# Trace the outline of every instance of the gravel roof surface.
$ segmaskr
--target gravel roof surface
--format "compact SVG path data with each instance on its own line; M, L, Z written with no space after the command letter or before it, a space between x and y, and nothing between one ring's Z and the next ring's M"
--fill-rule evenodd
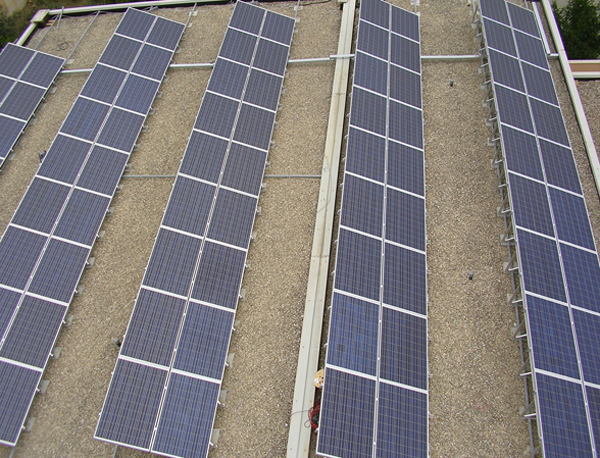
M423 65L423 88L427 201L431 458L521 457L529 443L527 424L517 413L525 402L518 345L509 338L515 310L505 305L511 279L501 271L507 252L499 243L505 225L495 214L500 203L496 174L489 163L495 154L490 146L479 61L455 62L428 62ZM220 429L218 447L210 452L210 457L284 457L286 448L319 185L318 178L266 178L259 204L262 210L254 225L258 237L251 245L243 283L247 298L239 304L230 350L236 356L224 375L225 406L218 408L215 427ZM57 345L63 349L59 359L49 362L44 378L51 382L45 394L36 396L29 416L37 418L31 432L23 433L15 449L14 458L63 457L113 457L114 446L92 438L118 352L111 339L124 334L174 180L170 178L122 178L123 189L113 198L114 213L103 222L104 238L94 245L95 265L81 277L86 291L71 303L72 324L62 330ZM321 170L335 63L289 64L266 175L319 175ZM154 104L155 114L147 119L148 131L141 135L127 175L175 175L210 75L210 68L171 69ZM62 75L0 175L0 232L4 230L39 165L38 152L47 149L86 80L87 74ZM64 17L36 33L28 46L70 59L67 69L92 68L122 17L118 12L96 16ZM476 54L471 6L464 0L422 0L420 5L423 55ZM302 3L290 58L324 57L336 53L341 14L337 1ZM214 62L232 11L233 5L198 6L182 39L175 63ZM600 203L558 62L552 64L596 235L600 233ZM600 82L578 82L594 138L600 138ZM192 8L155 9L153 13L186 23ZM267 8L294 17L296 3L262 3ZM146 453L119 447L116 457L148 457ZM395 0L391 3L412 10L411 0ZM0 446L0 458L8 458L12 449Z

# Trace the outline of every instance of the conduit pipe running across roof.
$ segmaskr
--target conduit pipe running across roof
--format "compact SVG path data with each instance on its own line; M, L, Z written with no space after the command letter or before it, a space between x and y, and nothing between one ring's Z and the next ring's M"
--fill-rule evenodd
M600 198L600 163L591 132L573 75L570 66L568 59L551 6L550 0L542 0L544 11L556 49L557 49L560 63L578 123L583 139L588 158L593 175L598 195Z

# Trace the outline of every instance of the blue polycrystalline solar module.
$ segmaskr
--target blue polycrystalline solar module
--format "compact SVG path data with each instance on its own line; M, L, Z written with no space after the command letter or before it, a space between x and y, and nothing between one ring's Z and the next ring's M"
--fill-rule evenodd
M267 11L253 4L237 2L210 79L176 179L136 302L96 432L95 438L160 454L179 457L205 457L209 450L211 434L255 215L294 27L293 18ZM117 99L117 106L143 114L147 106L135 93L138 87L148 85L148 81L136 81L128 95L127 83ZM124 365L133 365L153 371L157 386L149 387L142 375L123 377ZM152 78L153 67L145 59L141 68L134 64L132 72ZM152 402L151 409L137 401L137 392L147 390ZM130 392L136 394L126 408L119 408ZM154 51L154 61L161 61L160 53ZM118 149L116 144L103 143L101 135L99 142ZM160 384L161 394L154 405Z
M588 385L600 383L600 370L597 356L600 352L600 341L597 330L600 320L600 265L577 170L537 22L533 12L503 0L480 0L483 30L496 104L513 221L517 228L515 236L519 260L530 356L536 400L538 432L544 455L548 457L594 456L600 441L600 404L597 390Z
M35 384L23 381L23 390L8 389L9 385L1 383L0 400L15 396L14 405L0 403L0 442L14 446L33 398L39 377L43 371L117 185L164 73L155 73L156 80L131 74L132 68L137 62L138 51L150 47L173 56L173 39L178 42L185 26L144 12L128 10L118 30L131 39L117 34L113 36L101 58L102 63L97 64L68 115L25 194L0 242L0 327L0 357L7 366L35 368ZM21 70L5 72L4 80L12 77L16 81L0 107L0 117L7 115L26 121L25 107L29 111L43 93L62 65L63 60L10 45L0 59L0 74L3 62L13 62ZM170 49L163 49L160 42L149 45L145 39L157 24L161 24L160 36L164 36ZM12 433L14 424L20 424L16 434ZM170 28L171 32L168 37L164 31ZM24 61L29 53L32 61ZM15 288L16 292L8 291L7 287Z
M64 63L64 59L8 43L0 54L0 167L1 167L22 133L30 119L42 100Z
M428 453L428 389L425 197L419 19L417 15L393 6L382 0L362 0L360 10L342 199L326 360L326 368L320 414L317 454L334 457L380 457L385 456L426 457Z

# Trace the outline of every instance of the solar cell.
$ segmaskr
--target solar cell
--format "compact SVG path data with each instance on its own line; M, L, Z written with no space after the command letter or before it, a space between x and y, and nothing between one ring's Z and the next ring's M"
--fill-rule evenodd
M263 18L265 10L261 8L257 8L242 2L238 8L235 8L230 21L230 26L257 35L259 34L263 22Z
M5 393L11 393L11 396L0 396L0 416L3 420L0 424L0 442L9 445L15 445L22 430L28 410L32 400L31 393L35 392L42 374L39 372L9 363L4 361L0 361L0 392Z
M178 370L219 380L222 378L233 324L234 313L195 303L190 303L185 316L175 360L173 367Z
M0 107L0 113L2 113L9 116L27 121L40 103L46 91L45 89L40 88L23 83L17 82L13 87L11 91L5 99Z
M0 54L0 74L14 78L18 78L21 74L35 53L33 50L23 47L14 45L8 42Z
M15 83L15 81L11 79L10 79L0 76L0 102L3 101L3 100L7 93L8 93Z
M28 296L26 296L20 306L0 351L1 357L33 366L43 368L46 364L66 312L66 306Z
M552 188L548 188L556 227L556 232L559 239L591 250L595 250L594 240L588 220L588 214L584 199L578 196Z
M390 65L389 72L390 72L389 81L390 79L389 90L390 98L400 101L418 108L421 108L421 86L420 75L409 71L395 65Z
M588 382L600 384L600 367L598 364L598 355L597 350L600 345L600 334L598 331L600 324L600 316L573 308L572 307L573 322L577 337L577 342L581 359L582 370L584 379Z
M161 415L152 451L160 453L191 458L201 458L207 456L210 440L211 428L216 409L216 402L220 389L218 384L173 373L170 378Z
M384 28L388 29L390 24L390 11L389 4L383 1L379 0L369 1L365 6L360 8L360 19L376 24Z
M400 8L391 8L391 29L394 33L398 33L415 41L420 41L419 20L414 14Z
M527 291L564 302L566 302L566 299L562 277L561 268L555 241L521 230L517 231L521 263L520 267L523 274L523 280L525 288Z
M188 175L214 183L217 183L222 167L225 155L228 145L228 141L209 135L195 131L192 131L180 168L180 173Z
M176 178L163 221L163 225L169 226L186 232L200 236L204 235L206 225L216 189L214 186L180 176ZM190 202L195 202L197 205L190 205Z
M248 65L251 63L255 48L257 37L243 32L228 28L220 50L220 56L228 59Z
M571 150L556 144L540 139L539 142L541 155L548 183L553 185L573 192L578 194L582 194L579 177Z
M90 193L79 189L75 189L70 197L58 222L54 235L88 246L92 246L104 218L110 202L109 198Z
M420 46L418 42L415 42L394 34L390 34L390 61L395 64L413 71L416 72L420 72L421 66Z
M267 40L261 38L259 40L255 55L253 62L253 66L260 69L282 76L284 75L288 57L289 47Z
M424 156L422 151L391 141L388 144L388 166L387 185L395 187L419 195L424 196Z
M243 248L248 248L257 205L257 198L224 189L220 189L217 196L213 214L207 236L212 239L218 241Z
M319 427L318 448L319 453L332 456L344 456L351 457L372 456L374 423L375 399L375 381L329 368L325 374L324 387L321 404Z
M230 148L221 183L223 186L238 190L253 195L258 195L261 187L267 155L265 151L258 150L242 145L236 143L232 143Z
M526 297L530 338L533 345L536 368L545 370L574 378L579 378L579 374L574 339L570 323L569 311L568 306L531 296Z
M43 179L35 177L31 183L20 204L13 217L12 223L49 234L54 226L58 216L61 211L69 193L70 187L59 184Z
M239 112L239 116L237 121L233 138L236 141L251 146L265 150L269 149L270 142L276 113L246 104L242 104Z
M375 376L378 347L379 305L337 293L333 294L330 322L330 331L328 341L327 364L337 366Z
M491 49L490 48L488 55L490 63L493 69L494 81L497 83L504 85L521 92L525 92L525 88L518 59Z
M249 67L241 64L218 58L215 63L207 89L214 92L236 99L240 99L243 91Z
M583 458L593 456L587 422L583 397L582 386L568 381L541 374L536 374L540 415L539 419L543 433L545 457L575 456Z
M104 51L99 60L99 62L107 65L125 70L129 70L137 56L141 47L141 43L125 37L117 36L113 36Z
M535 136L526 133L512 128L506 125L501 125L501 134L503 145L503 151L506 163L509 170L531 177L538 180L544 180L537 143Z
M382 316L380 377L395 382L427 390L427 324L426 319L418 317L384 307Z
M522 33L518 31L514 32L517 47L520 59L538 66L542 68L549 69L546 54L541 40Z
M56 76L64 64L64 59L43 53L37 52L20 78L23 81L46 88L50 87Z
M344 179L343 194L343 201L344 209L341 215L340 224L377 237L382 237L383 208L384 196L384 186L350 175L346 175Z
M346 164L346 171L357 174L383 183L384 179L385 165L386 139L361 130L356 129L350 126L347 141ZM390 169L392 168L388 163Z
M350 124L368 131L384 136L386 135L386 117L387 105L386 98L363 90L354 86L352 93L352 108L350 114Z
M390 244L386 243L385 248L383 302L395 307L415 312L425 316L427 307L426 270L426 262L424 254L416 252Z
M238 110L238 102L230 99L207 92L204 95L199 115L194 126L197 129L222 137L229 138L232 131L233 126Z
M142 48L137 58L131 72L159 81L162 80L172 58L172 51L170 51L146 44Z
M523 94L494 84L495 98L497 103L499 116L502 122L526 131L534 133L527 97Z
M76 101L64 122L60 130L63 133L86 140L91 141L95 139L97 134L105 119L110 107L106 105L79 97Z
M338 246L335 276L335 288L353 294L373 300L379 300L381 259L381 241L353 232L344 229L340 229L338 241Z
M133 148L138 137L145 120L144 116L116 108L113 108L107 118L100 134L97 140L99 144L129 153Z
M246 253L241 250L228 247L215 243L205 242L191 296L193 299L233 309L237 307L242 275L244 270Z
M143 42L154 22L155 17L152 15L146 14L135 9L128 9L118 26L115 33L127 36Z
M488 47L492 48L514 57L518 57L512 33L510 28L504 25L484 19L484 21L486 32L486 42ZM503 3L503 0L498 0Z
M514 217L517 225L552 237L554 234L553 224L548 201L547 190L544 185L510 173L509 177Z
M3 336L12 318L14 312L19 302L21 294L4 288L0 288L0 336Z
M261 33L261 36L289 46L292 40L292 35L294 30L295 22L293 18L274 13L268 10Z
M159 232L144 276L143 285L186 297L188 293L201 243L199 239L161 228Z
M385 457L390 456L412 458L426 458L428 454L428 427L427 423L428 413L426 394L385 383L379 383L379 401L377 435L377 457Z
M597 253L586 251L567 245L561 243L560 248L569 296L569 302L574 305L596 312L600 312L600 268Z
M86 248L61 241L55 239L51 239L42 256L31 283L29 287L29 292L50 298L62 302L66 304L70 303L90 252L90 248Z
M149 111L160 84L156 81L154 81L134 75L129 75L122 89L116 102L116 106L147 115Z
M77 182L79 187L104 194L111 197L114 193L128 159L126 154L95 145L90 155Z
M586 389L591 420L594 440L596 444L600 443L600 390L587 386Z
M385 238L390 241L414 248L418 250L425 251L425 201L424 199L388 188L386 198L386 221Z
M127 74L125 71L101 65L97 65L90 75L80 95L87 97L103 102L112 104Z
M389 130L388 134L390 139L399 141L399 142L422 149L423 147L423 119L421 111L413 107L390 100L389 105Z
M256 69L251 69L245 92L244 101L254 105L257 105L274 111L277 110L280 93L282 85L281 77L276 76Z
M488 0L479 4L481 8L483 16L488 17L502 23L506 25L510 25L508 15L506 9L506 5L504 0Z
M141 289L137 298L135 307L120 351L121 355L127 356L163 366L168 367L170 364L185 305L185 300L157 292Z
M522 62L523 73L527 86L527 90L529 95L543 100L558 106L558 101L550 72L529 64Z
M0 161L3 161L11 151L15 143L21 134L26 124L25 122L8 118L0 115Z
M95 437L148 450L153 432L168 371L120 359L118 359L104 404L103 411L98 424Z
M389 33L385 30L365 22L361 22L356 45L357 49L387 61L388 59Z
M528 11L527 9L518 7L510 2L505 4L508 8L512 25L514 28L527 33L535 37L539 36L539 33L535 17L532 11Z
M385 96L387 95L388 87L388 62L381 60L361 52L357 50L355 57L355 70L353 76L353 84Z
M147 42L170 50L175 51L178 45L186 25L157 16L156 22L147 38Z
M568 136L566 131L560 108L534 99L530 99L531 109L538 136L542 137L549 140L568 146L569 142Z
M11 226L8 226L2 238L0 245L0 284L16 288L23 290L27 283L46 242L47 237Z

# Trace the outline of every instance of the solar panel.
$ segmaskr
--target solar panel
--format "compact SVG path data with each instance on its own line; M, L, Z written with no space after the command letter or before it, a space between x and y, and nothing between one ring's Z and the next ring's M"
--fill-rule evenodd
M500 121L499 130L515 235L527 338L536 409L535 414L540 444L545 457L596 456L600 426L600 406L598 402L598 391L589 385L600 382L597 356L600 351L600 343L596 327L600 310L600 265L575 163L543 45L534 15L531 11L503 0L480 0L485 48L490 64L491 83L495 96L495 108ZM497 57L508 49L514 49L513 58ZM506 75L510 58L510 78Z
M427 301L426 284L424 170L419 21L418 16L379 0L362 0L360 10L342 199L324 381L319 418L317 454L332 457L376 457L387 456L428 457Z
M24 366L38 369L14 376L23 378L22 389L15 390L11 384L0 380L0 399L12 398L11 402L0 401L0 443L15 446L40 379L112 197L163 75L156 82L132 74L139 51L150 46L145 38L156 24L166 22L149 13L128 9L119 27L119 31L142 41L131 40L120 35L113 35L100 60L119 69L101 63L97 64L69 113L24 196L0 242L0 288L2 299L7 295L7 310L0 315L0 343L1 371L20 371ZM0 108L1 113L27 120L24 108L31 108L35 103L27 86L33 84L50 84L64 61L9 45L7 55L0 58L0 62L13 62L21 69L15 77L20 77ZM178 43L185 25L168 21L175 36L166 37L171 48L174 37ZM16 288L10 294L1 286ZM138 113L115 107L119 104ZM42 96L44 89L32 86ZM25 61L28 54L33 60Z
M64 59L12 44L8 43L0 53L0 166L1 168L18 140L64 63Z
M294 26L292 18L264 10L253 4L237 2L199 110L164 216L121 349L95 435L98 439L173 457L205 457L209 450L212 429L256 210ZM148 395L153 403L161 387L160 402L151 408L136 400L125 410L117 408L130 393L139 391L138 385L147 385L142 374L125 378L116 372L126 363L158 371L162 378Z

